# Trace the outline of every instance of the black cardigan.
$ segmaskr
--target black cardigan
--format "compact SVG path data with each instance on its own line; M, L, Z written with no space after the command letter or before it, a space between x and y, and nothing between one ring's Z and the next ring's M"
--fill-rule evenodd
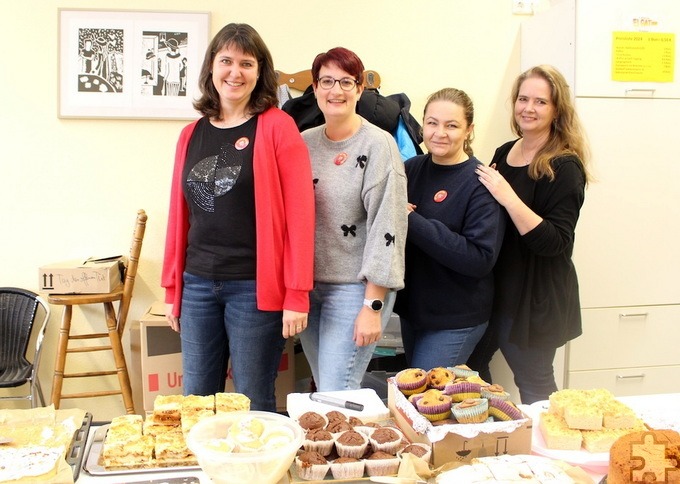
M536 181L528 177L528 167L512 167L507 164L507 155L516 140L504 144L496 150L492 161L524 202L544 220L539 225L521 237L512 222L508 220L502 249L494 272L496 283L496 295L494 301L494 315L509 317L514 320L510 341L521 347L559 347L582 333L578 282L575 268L571 258L573 251L576 225L585 196L585 175L581 161L574 155L560 156L551 161L556 176L552 182L545 176Z

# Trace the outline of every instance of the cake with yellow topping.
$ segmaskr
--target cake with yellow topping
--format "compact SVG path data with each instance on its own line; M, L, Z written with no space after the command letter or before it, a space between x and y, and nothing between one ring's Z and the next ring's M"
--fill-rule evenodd
M578 430L569 428L563 417L557 414L548 412L540 413L539 422L539 427L547 448L561 450L580 450L582 443L582 433Z

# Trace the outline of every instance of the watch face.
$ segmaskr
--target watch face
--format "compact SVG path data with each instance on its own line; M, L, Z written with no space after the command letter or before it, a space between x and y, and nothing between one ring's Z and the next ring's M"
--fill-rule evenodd
M371 306L370 306L374 311L378 311L382 309L383 305L383 302L379 300L375 300L371 301Z

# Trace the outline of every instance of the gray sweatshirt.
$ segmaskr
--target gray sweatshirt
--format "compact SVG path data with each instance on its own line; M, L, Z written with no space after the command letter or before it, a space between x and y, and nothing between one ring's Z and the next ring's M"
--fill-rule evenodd
M306 130L302 135L310 151L315 191L316 225L315 236L315 281L326 283L352 283L367 281L392 289L401 289L404 285L404 252L407 230L407 184L402 160L396 143L391 135L362 118L362 126L351 138L338 142L330 141L324 133L325 125Z

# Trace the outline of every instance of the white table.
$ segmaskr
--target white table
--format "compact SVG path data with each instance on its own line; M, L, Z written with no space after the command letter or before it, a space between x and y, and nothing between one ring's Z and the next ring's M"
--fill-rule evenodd
M680 392L670 394L664 394L640 396L620 397L618 399L629 406L649 425L655 428L670 428L680 432L680 415L677 411L680 407ZM141 482L147 483L151 480L190 477L197 477L201 484L212 484L211 479L201 470L189 471L145 472L131 474L104 476L91 476L85 470L81 469L77 484L113 484ZM523 411L537 422L536 410L539 406L520 405ZM595 483L599 483L605 474L584 467ZM89 441L97 427L91 427L88 441ZM279 484L285 484L286 478Z

